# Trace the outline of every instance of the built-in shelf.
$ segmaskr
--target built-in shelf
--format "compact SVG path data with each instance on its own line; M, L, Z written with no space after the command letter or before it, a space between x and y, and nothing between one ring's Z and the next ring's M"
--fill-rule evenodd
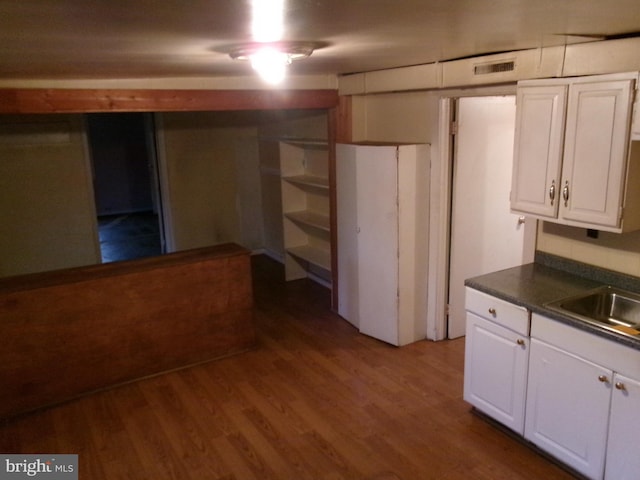
M295 212L288 212L283 215L289 219L300 224L309 226L328 232L330 231L330 220L328 216L310 211L297 211Z
M304 187L308 187L329 190L329 183L328 178L312 175L295 175L297 176L284 177L283 179L291 183Z
M328 144L327 140L322 139L310 138L286 138L280 140L291 145L306 149L328 150Z
M326 140L285 138L280 141L280 161L285 261L285 279L292 280L308 277L330 287L331 278L330 227L329 207L330 187L328 177L328 144Z
M296 247L291 247L287 249L287 253L318 266L326 270L330 270L331 264L330 252L319 248L308 245Z

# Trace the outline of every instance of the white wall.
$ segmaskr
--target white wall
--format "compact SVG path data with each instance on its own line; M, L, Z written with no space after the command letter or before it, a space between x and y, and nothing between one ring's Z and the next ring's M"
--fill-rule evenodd
M327 138L326 112L322 111L299 111L295 112L189 112L159 114L161 133L161 154L164 162L166 199L173 229L168 242L174 251L228 242L237 243L251 250L265 250L277 257L283 254L278 139L282 137Z
M161 143L160 148L166 175L165 191L172 228L169 243L172 251L176 251L230 242L242 243L242 239L256 240L256 235L242 233L241 228L255 214L245 211L241 221L240 207L251 208L251 204L239 203L239 191L260 191L257 176L242 175L241 179L255 183L238 187L238 176L246 169L257 169L257 148L252 148L257 143L257 126L243 124L234 117L222 112L181 112L161 114ZM238 144L246 147L239 153ZM243 163L238 169L236 161ZM257 245L245 245L254 249ZM262 239L259 232L257 238Z
M0 116L0 252L0 277L93 264L101 261L97 232L91 175L82 115L40 115L36 116Z

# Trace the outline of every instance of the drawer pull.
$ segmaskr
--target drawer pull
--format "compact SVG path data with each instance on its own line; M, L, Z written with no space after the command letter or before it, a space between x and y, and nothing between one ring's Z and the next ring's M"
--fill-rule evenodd
M615 384L615 388L619 390L624 391L626 390L624 383L620 382L616 382Z
M609 381L607 376L605 375L599 375L598 378L599 381L603 383L608 383Z
M516 343L520 346L524 346L525 345L525 341L522 339L517 339Z
M494 315L495 317L496 313L496 309L492 307L491 306L488 310L489 314Z

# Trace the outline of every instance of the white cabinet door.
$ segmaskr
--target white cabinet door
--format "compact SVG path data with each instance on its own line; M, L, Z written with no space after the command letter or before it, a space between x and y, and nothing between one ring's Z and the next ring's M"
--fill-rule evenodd
M338 299L339 314L358 327L361 332L391 344L399 346L423 339L426 334L427 262L428 250L428 219L422 208L428 201L428 179L429 153L427 145L358 145L336 144Z
M338 205L336 219L338 253L337 257L338 269L338 314L357 327L359 327L358 258L357 213L356 194L356 167L357 145L336 144L336 196Z
M625 180L633 81L629 80L571 84L569 91L562 184L558 186L562 193L562 206L560 214L565 220L589 224L596 228L600 226L615 227L619 225Z
M523 434L524 426L525 398L527 375L529 339L508 329L495 324L471 312L467 312L464 385L464 399L486 414L520 434Z
M560 190L559 186L562 161L567 90L567 85L518 86L517 95L516 124L514 144L514 165L512 175L511 207L513 211L536 215L543 218L557 218Z
M356 163L356 195L357 215L359 322L360 331L365 334L392 344L397 345L399 340L398 331L398 174L397 147L360 147Z
M638 434L640 430L640 382L617 374L614 378L614 387L612 397L606 462L605 479L610 480L636 480L640 474L640 442L638 442Z
M604 466L611 390L612 372L609 370L533 338L532 337L530 350L528 388L526 405L525 438L589 478L603 478Z

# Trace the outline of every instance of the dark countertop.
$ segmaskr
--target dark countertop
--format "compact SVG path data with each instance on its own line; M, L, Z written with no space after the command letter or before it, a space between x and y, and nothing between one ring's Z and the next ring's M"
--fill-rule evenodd
M632 336L615 332L569 317L545 307L547 303L587 291L605 284L640 293L640 279L572 262L545 254L536 255L536 262L467 279L465 285L509 302L525 307L531 311L636 349L640 351L640 336Z

